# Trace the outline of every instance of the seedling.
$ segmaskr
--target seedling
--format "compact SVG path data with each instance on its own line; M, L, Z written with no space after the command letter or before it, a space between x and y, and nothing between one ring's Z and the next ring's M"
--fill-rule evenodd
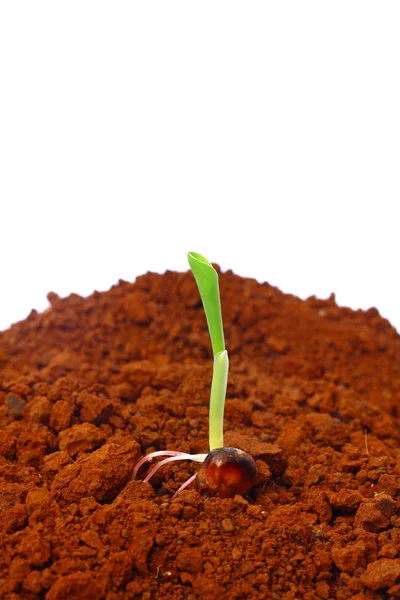
M188 460L203 463L198 472L187 480L177 491L174 495L187 488L194 480L196 489L207 496L218 495L223 498L232 497L237 494L246 494L255 483L257 469L254 461L250 455L236 448L224 448L223 439L223 422L229 363L227 351L225 347L218 279L218 274L207 259L197 253L189 252L188 259L200 293L207 321L214 358L209 410L209 453L193 455L177 451L156 451L142 458L136 465L133 471L134 480L141 466L147 462L151 462L153 458L165 457L151 468L144 481L149 481L159 468L168 463L179 460Z

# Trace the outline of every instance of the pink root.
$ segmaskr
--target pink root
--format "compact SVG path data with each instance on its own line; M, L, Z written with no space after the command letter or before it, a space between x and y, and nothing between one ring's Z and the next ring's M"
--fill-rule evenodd
M132 476L133 481L135 479L141 466L147 462L151 462L153 458L158 457L167 456L168 458L161 460L151 468L144 481L148 482L158 470L162 466L170 462L181 460L188 460L203 463L207 455L205 454L198 454L194 455L177 451L166 451L159 451L153 452L145 456L135 465ZM186 489L198 474L196 473L187 480L177 491L173 496L174 497L182 490Z
M185 483L181 485L179 489L175 492L171 499L175 498L175 496L185 489L194 481L197 476L197 473L196 473L190 477Z
M132 477L134 481L138 472L142 465L146 463L147 462L151 462L154 457L163 456L176 456L182 454L181 452L175 451L157 451L149 454L143 457L139 461L135 466L133 470Z
M148 482L151 478L158 470L162 466L170 462L181 460L191 460L196 461L196 457L199 455L192 455L184 453L179 453L179 455L173 456L160 461L152 468L144 480L144 481ZM203 462L204 458L203 460L197 460L197 462Z

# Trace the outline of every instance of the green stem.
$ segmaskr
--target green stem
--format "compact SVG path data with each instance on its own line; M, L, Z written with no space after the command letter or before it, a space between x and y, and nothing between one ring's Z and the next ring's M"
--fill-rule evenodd
M223 448L223 431L224 409L226 394L228 374L229 365L228 352L225 350L215 355L213 367L213 373L210 398L209 419L209 447L210 451L216 448Z

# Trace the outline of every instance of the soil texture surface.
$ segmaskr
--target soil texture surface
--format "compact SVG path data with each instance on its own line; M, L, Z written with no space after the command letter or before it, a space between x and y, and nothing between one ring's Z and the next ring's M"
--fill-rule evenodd
M133 467L145 453L165 449L196 453L208 452L208 407L212 370L211 345L198 292L191 272L141 275L134 284L121 281L110 290L84 299L74 294L64 299L49 293L50 308L41 315L35 312L0 335L0 598L12 600L198 600L304 599L309 600L371 600L400 599L400 336L375 308L364 312L337 307L333 296L326 301L312 297L305 301L229 272L220 274L221 300L230 368L225 415L225 445L240 448L253 456L258 468L258 480L249 495L225 499L204 497L191 487L172 499L174 493L200 466L183 460L163 466L149 483L131 480ZM141 480L149 469L146 465L139 471Z

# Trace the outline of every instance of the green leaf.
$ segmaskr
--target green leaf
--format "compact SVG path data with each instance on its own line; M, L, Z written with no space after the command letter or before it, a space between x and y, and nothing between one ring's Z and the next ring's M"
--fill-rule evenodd
M188 252L188 260L198 287L202 301L207 321L214 356L225 349L221 308L218 279L218 275L216 271L208 260L200 254L193 252Z

